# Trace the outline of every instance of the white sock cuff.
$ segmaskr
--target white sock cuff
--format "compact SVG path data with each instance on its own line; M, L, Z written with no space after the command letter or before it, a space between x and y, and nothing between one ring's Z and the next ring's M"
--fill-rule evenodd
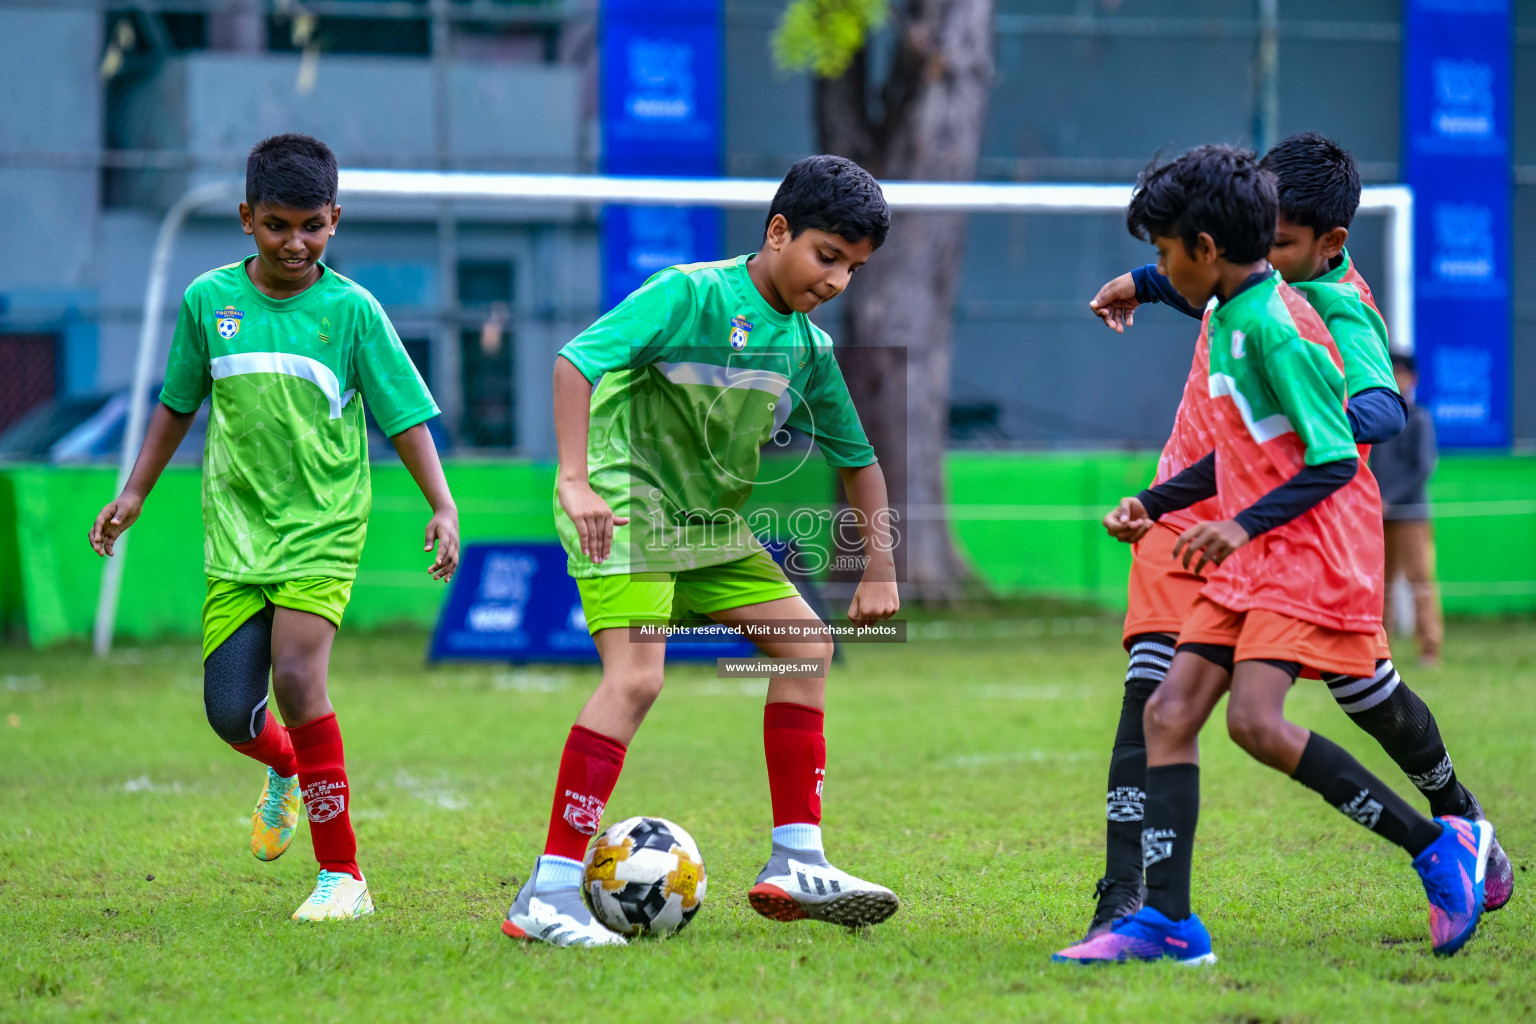
M535 891L545 892L557 889L579 888L582 882L584 864L582 862L563 857L545 854L539 857L535 878Z
M815 824L797 823L773 827L772 838L774 843L792 849L824 853L821 827Z

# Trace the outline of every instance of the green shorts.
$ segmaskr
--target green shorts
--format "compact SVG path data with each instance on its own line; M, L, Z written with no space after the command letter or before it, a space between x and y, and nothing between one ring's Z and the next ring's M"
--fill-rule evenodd
M676 572L620 574L577 579L589 634L608 628L682 621L691 613L704 614L800 595L766 550L761 550L735 561Z
M316 614L339 626L350 597L353 581L328 577L311 577L271 583L242 583L210 577L202 614L203 636L203 654L205 659L253 615L261 612L270 605Z

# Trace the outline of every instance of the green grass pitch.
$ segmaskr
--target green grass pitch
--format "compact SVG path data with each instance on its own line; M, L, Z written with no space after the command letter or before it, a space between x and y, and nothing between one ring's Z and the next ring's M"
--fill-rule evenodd
M1207 733L1195 897L1222 960L1209 970L1161 964L1090 970L1049 964L1049 954L1080 935L1101 864L1104 772L1124 671L1115 623L1102 619L920 623L907 645L854 647L830 679L825 829L835 863L896 888L904 907L889 923L863 934L757 918L744 898L765 855L770 816L760 737L762 683L714 680L712 666L678 668L633 747L606 820L646 813L674 818L698 839L710 874L709 899L678 938L620 949L563 951L513 944L497 928L542 839L555 767L568 725L596 679L591 669L421 668L421 633L342 633L333 662L332 689L347 741L361 859L380 912L368 921L300 927L287 919L315 881L305 826L283 859L262 865L248 853L248 823L261 769L221 745L203 721L197 649L190 642L122 650L100 665L82 651L0 651L0 1020L242 1021L741 1020L1385 1021L1536 1018L1536 829L1528 813L1536 779L1536 631L1527 623L1454 623L1445 668L1405 673L1435 710L1461 774L1485 802L1517 867L1517 894L1455 959L1431 956L1423 894L1405 856L1342 817L1305 789L1246 759L1216 726ZM1402 775L1333 705L1319 683L1301 683L1291 703L1295 718L1341 742L1422 807Z

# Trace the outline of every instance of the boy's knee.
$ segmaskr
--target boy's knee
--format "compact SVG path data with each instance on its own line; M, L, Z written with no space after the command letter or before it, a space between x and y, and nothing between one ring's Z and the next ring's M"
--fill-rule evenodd
M296 697L307 694L319 686L323 686L324 676L323 671L316 671L310 659L280 654L274 656L272 663L272 683L274 691L286 698Z
M1198 723L1194 721L1194 708L1189 702L1174 694L1167 687L1160 687L1151 694L1146 703L1143 717L1144 729L1148 737L1180 739L1198 732Z
M635 670L622 670L607 675L605 680L616 692L633 705L647 709L659 696L664 684L664 677L661 671Z
M205 692L205 713L210 726L220 739L231 745L247 743L255 738L265 726L266 698L265 692L256 703L224 699Z
M1235 703L1229 703L1227 717L1227 727L1230 738L1240 747L1262 761L1271 753L1276 737L1279 721L1264 712Z
M820 676L824 677L830 665L834 652L834 646L831 641L820 641L807 644L805 652L796 656L808 660L819 660L821 664Z

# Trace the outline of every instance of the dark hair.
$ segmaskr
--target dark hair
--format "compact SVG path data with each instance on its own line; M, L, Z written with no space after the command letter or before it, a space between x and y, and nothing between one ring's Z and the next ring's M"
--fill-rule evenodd
M334 205L338 190L338 166L334 154L323 142L304 134L288 133L270 137L258 143L249 154L246 167L246 202L253 208L260 202L307 210Z
M784 215L794 238L808 229L827 231L855 243L868 238L877 250L885 241L890 222L889 210L878 182L858 164L839 156L823 154L803 159L793 165L782 181L771 203L765 227L777 215Z
M1154 237L1179 237L1191 254L1199 233L1209 234L1228 261L1240 264L1263 260L1272 246L1276 229L1278 203L1274 175L1261 169L1252 152L1227 145L1207 145L1191 150L1170 163L1159 166L1155 160L1140 173L1127 213L1127 227L1133 236L1149 241Z
M1259 166L1275 174L1278 185L1280 214L1290 223L1310 228L1318 235L1339 227L1349 227L1359 205L1361 186L1358 170L1352 155L1332 140L1316 132L1303 132L1284 139L1265 154Z
M1417 374L1417 363L1413 354L1405 352L1392 352L1390 356L1391 364L1394 371L1401 370L1410 373Z

